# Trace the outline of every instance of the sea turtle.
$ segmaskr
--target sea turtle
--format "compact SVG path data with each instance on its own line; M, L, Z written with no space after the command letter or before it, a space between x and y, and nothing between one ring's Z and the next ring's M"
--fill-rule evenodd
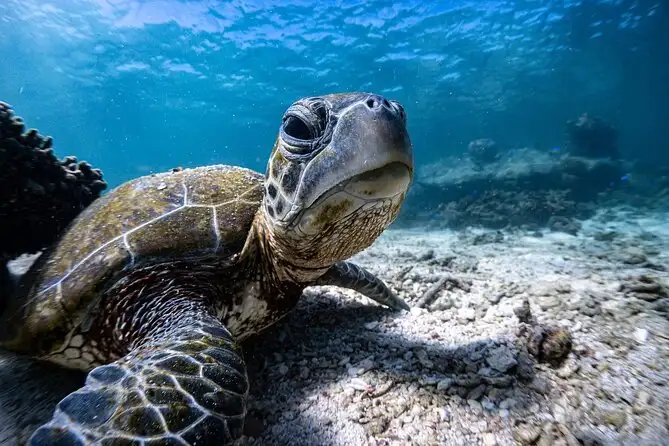
M82 212L26 275L0 319L0 346L88 372L85 386L62 399L51 420L34 431L29 444L176 445L226 444L241 436L246 408L248 380L239 342L283 318L296 304L305 286L332 285L353 289L382 304L395 309L409 309L380 279L346 259L369 246L396 217L413 177L413 156L402 105L370 93L347 93L300 99L286 110L265 176L241 167L217 165L151 175L132 180L103 195Z

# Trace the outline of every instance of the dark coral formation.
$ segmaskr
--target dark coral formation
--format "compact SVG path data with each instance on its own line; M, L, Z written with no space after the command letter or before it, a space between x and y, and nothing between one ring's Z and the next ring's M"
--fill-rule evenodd
M561 232L573 235L576 235L580 231L581 227L581 223L574 219L570 218L560 215L552 215L548 220L547 225L550 230L556 232Z
M495 229L500 229L510 226L527 226L536 227L545 225L554 215L569 216L584 215L584 209L568 198L566 191L560 190L508 191L497 189L489 189L478 195L470 195L459 200L440 205L438 209L443 223L449 227L458 229L467 226L482 226Z
M645 274L637 277L630 277L627 282L622 283L619 290L624 292L626 297L639 299L648 302L653 302L665 298L669 298L669 288L657 277L646 275Z
M476 164L480 166L493 162L498 158L499 150L497 143L493 140L489 138L482 138L471 141L468 145L468 154L471 160Z
M606 158L619 159L619 154L617 146L617 132L616 128L599 117L593 117L585 113L575 120L570 120L566 122L569 151L572 155L593 158Z
M59 161L53 153L51 138L42 136L34 128L26 131L23 122L6 103L0 101L0 262L27 253L35 253L52 243L62 230L66 226L108 186L102 179L102 172L83 161L79 162L71 155Z

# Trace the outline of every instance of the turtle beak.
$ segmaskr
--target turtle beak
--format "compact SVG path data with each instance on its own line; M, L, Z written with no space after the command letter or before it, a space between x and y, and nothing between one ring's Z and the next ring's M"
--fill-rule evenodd
M378 200L391 198L399 195L407 191L412 180L412 172L411 167L401 162L392 162L377 169L365 172L356 176L345 182L344 191L354 197L366 200Z

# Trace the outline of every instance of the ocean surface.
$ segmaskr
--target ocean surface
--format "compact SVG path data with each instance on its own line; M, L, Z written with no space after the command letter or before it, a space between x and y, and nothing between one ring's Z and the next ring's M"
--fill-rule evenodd
M443 445L504 446L511 444L669 446L669 0L340 0L0 0L0 100L9 103L28 127L53 137L56 156L73 155L103 170L109 189L138 176L175 168L224 163L264 171L286 108L301 97L348 91L373 91L405 105L416 165L413 184L394 226L351 260L375 275L410 306L410 311L390 311L351 288L308 287L294 310L275 326L243 345L251 388L244 436L235 446ZM12 283L4 262L29 248L34 252L51 243L101 185L85 166L64 176L62 166L36 150L34 134L19 136L4 104L0 106L0 295ZM20 445L53 416L57 402L84 384L83 374L0 349L0 445ZM70 279L112 260L122 238L118 235L78 261L87 246L72 246L72 258L41 257L52 265L74 265L57 284L65 308L73 308L67 298L85 282ZM121 348L127 328L168 308L165 298L156 307L143 304L114 311L123 319L92 311L82 314L83 328L115 322L113 348ZM146 300L161 287L119 274L117 301L129 306L129 296ZM236 405L234 397L176 378L205 407ZM140 412L130 391L113 420L150 421L153 412ZM91 401L96 421L114 401L81 397L62 406L87 419L76 405ZM89 339L76 334L63 347L63 358L86 358ZM190 422L181 404L166 404L164 422ZM146 374L135 382L160 400L162 382ZM9 294L0 296L1 337L15 303ZM35 257L23 256L10 264L13 274L24 273ZM362 237L352 230L354 237L335 240L346 249ZM177 297L180 283L176 278L164 286ZM193 373L184 358L170 367ZM96 374L99 383L114 376L110 370ZM251 314L254 300L245 301L242 312ZM212 379L219 374L214 367L201 371ZM283 250L273 257L293 263ZM59 307L44 305L47 316ZM212 419L198 418L198 429ZM122 237L129 250L133 238Z
M418 166L465 153L470 140L490 137L505 147L534 147L543 150L559 149L564 142L565 122L588 111L617 126L622 156L650 161L667 158L669 146L667 135L669 92L669 6L661 0L424 1L384 1L150 0L3 0L0 4L0 100L10 103L29 126L54 137L57 155L73 154L102 168L111 187L148 172L213 163L237 164L263 171L285 108L298 97L361 89L382 94L405 104Z

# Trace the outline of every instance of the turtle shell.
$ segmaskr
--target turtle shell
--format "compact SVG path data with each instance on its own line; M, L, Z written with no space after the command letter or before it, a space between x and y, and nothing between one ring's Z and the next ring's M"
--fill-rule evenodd
M94 304L101 288L116 274L135 265L189 258L196 260L229 257L242 250L263 195L263 176L251 170L232 166L216 165L141 177L123 184L95 201L75 219L52 249L42 256L43 260L37 265L32 287L22 304L21 315L14 315L10 324L20 324L0 345L24 349L38 337L53 337L55 333L74 325L80 311Z

